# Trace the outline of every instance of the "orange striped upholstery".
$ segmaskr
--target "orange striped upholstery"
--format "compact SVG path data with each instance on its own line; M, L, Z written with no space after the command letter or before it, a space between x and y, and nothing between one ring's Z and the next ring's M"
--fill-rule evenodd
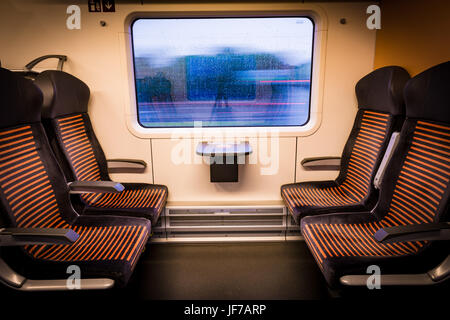
M54 192L43 163L38 152L31 126L23 126L15 129L2 131L0 133L0 186L11 209L17 226L28 228L68 228L69 224L61 216Z
M75 226L71 229L79 234L79 240L74 244L69 247L62 245L29 246L27 250L34 258L56 261L89 261L112 260L123 260L134 263L147 239L147 234L144 226L129 225L127 226L99 226L95 227Z
M55 193L44 163L41 159L39 141L35 136L32 126L26 125L17 128L0 131L0 188L8 204L11 218L16 226L27 228L70 228L79 233L80 237L73 245L43 245L25 246L26 251L32 256L38 259L57 261L78 261L123 260L134 264L141 251L142 247L146 242L148 235L148 231L145 225L129 224L109 226L97 225L79 225L69 223L68 219L62 215Z
M291 213L294 213L307 207L325 208L328 207L340 207L360 204L368 196L372 183L372 179L385 141L390 133L388 123L391 117L387 114L373 111L364 110L362 114L360 125L348 162L345 174L340 183L327 187L319 187L312 185L303 183L295 184L289 184L282 187L281 194Z
M320 266L330 259L342 257L378 257L407 255L417 253L427 242L406 242L387 244L378 243L373 237L376 231L384 227L428 223L435 221L438 210L443 201L443 197L449 186L450 170L450 127L424 121L416 121L412 138L407 147L407 152L397 178L387 214L379 221L360 223L338 223L339 216L335 215L333 223L323 223L322 217L306 217L302 223L302 232L308 245Z
M96 155L91 137L92 132L88 132L89 128L87 115L79 114L75 114L56 119L56 130L59 134L62 146L72 168L75 179L82 181L85 180L89 181L110 180L107 174L102 174L101 165L107 166ZM124 184L126 190L117 194L97 193L85 194L81 195L81 199L87 206L95 208L120 209L128 210L125 214L142 216L142 213L137 213L132 209L139 209L149 211L153 222L155 224L165 204L168 194L167 188L163 186L144 184Z
M82 181L97 181L101 180L99 163L95 156L91 142L88 137L84 120L82 114L78 114L62 118L56 120L58 128L65 151L73 168L76 179Z
M144 187L144 186L136 189L129 188L119 193L105 193L101 194L97 193L87 194L82 195L82 199L90 206L105 208L155 208L156 211L160 211L164 205L165 201L167 198L167 189L159 186Z
M415 253L424 245L420 242L384 244L378 243L373 237L376 231L384 227L392 226L384 221L380 222L376 222L357 224L324 224L306 223L302 229L305 240L320 266L325 259L340 257L375 256L396 256Z

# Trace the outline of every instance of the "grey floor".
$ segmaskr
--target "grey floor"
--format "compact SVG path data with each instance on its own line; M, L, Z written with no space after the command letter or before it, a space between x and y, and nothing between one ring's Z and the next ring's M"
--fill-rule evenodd
M65 303L69 301L105 301L109 305L114 302L138 302L144 300L318 300L349 302L356 301L396 301L400 299L408 301L419 299L438 301L448 298L450 282L442 286L385 288L381 290L354 289L346 292L329 291L321 273L304 242L281 242L276 243L196 244L154 244L148 245L139 262L128 286L121 289L98 291L30 292L26 293L12 290L0 284L0 299L4 302L22 302L24 298L28 301L61 301ZM156 301L153 307L165 308L173 306ZM183 310L184 305L177 305ZM175 314L180 309L174 309Z
M271 299L323 299L328 297L326 286L319 269L304 242L282 242L278 243L247 243L225 244L155 244L149 245L143 255L128 289L142 299L247 299L252 300Z

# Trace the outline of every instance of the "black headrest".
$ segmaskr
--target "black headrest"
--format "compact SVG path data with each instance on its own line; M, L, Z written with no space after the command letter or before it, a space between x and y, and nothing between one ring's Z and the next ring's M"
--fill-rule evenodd
M387 66L375 70L358 81L355 88L358 102L358 107L361 109L369 109L382 112L389 113L393 115L405 115L403 94L403 90L406 83L410 78L410 76L406 70L397 66Z
M0 128L10 127L29 123L40 122L41 116L42 94L40 90L34 85L32 81L3 68L0 68Z
M440 122L450 123L450 60L431 68L413 77L406 85L404 92L407 109L407 117L425 119Z
M43 72L36 77L35 83L42 91L44 98L42 113L42 118L54 118L70 114L87 112L90 93L89 87L84 82L73 76L62 71L49 70Z

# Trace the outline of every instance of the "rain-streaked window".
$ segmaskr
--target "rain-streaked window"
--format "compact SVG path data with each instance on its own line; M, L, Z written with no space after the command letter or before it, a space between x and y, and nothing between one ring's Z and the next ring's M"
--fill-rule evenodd
M278 126L302 126L309 120L312 53L314 26L312 21L305 17L262 17L260 18L199 18L167 19L137 19L132 26L132 31L137 107L139 123L147 128L166 127L233 127Z

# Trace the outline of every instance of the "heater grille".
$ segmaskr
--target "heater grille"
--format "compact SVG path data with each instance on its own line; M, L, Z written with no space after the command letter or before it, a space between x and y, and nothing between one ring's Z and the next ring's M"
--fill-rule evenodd
M153 236L152 241L157 242L199 242L248 241L276 241L297 240L301 239L299 229L294 223L284 206L245 207L239 207L166 207L157 225L153 227Z

